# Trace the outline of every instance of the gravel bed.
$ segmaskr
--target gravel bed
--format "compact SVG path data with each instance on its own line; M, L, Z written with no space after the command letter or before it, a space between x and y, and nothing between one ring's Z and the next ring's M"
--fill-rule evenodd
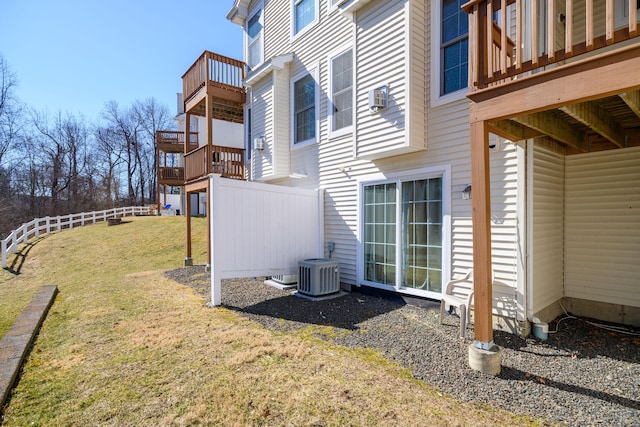
M502 350L502 373L496 377L481 374L467 367L468 345L474 340L471 326L464 341L458 337L459 317L447 315L442 326L439 320L439 302L425 302L419 306L408 304L401 298L392 294L385 296L355 291L334 299L315 302L292 295L292 291L283 291L264 284L264 278L226 280L222 281L222 305L275 331L290 332L314 325L325 325L337 328L337 333L317 336L334 343L350 347L365 347L377 349L386 357L410 369L415 377L461 400L476 402L569 425L640 426L640 331L636 329L636 335L621 334L593 326L580 319L566 319L548 328L553 331L558 325L558 332L545 341L494 331L494 341ZM201 266L171 270L164 275L178 282L192 287L207 300L210 296L208 275Z

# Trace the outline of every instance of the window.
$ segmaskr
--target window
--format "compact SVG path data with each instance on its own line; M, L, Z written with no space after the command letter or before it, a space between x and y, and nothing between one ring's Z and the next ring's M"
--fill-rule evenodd
M441 34L441 55L440 64L441 70L440 95L445 95L467 87L468 83L468 15L460 8L467 0L443 0L442 7Z
M353 121L353 54L352 48L344 51L330 60L331 90L331 107L330 111L331 117L331 132L333 132L350 127Z
M263 62L263 29L262 8L253 14L253 15L247 22L247 64L250 69Z
M317 0L294 0L293 7L293 34L295 35L299 33L304 29L317 20Z
M293 145L316 140L316 103L317 99L316 92L316 83L313 74L304 74L303 76L293 81L293 110L294 115L293 124L294 132L293 141Z
M414 180L389 182L363 186L363 279L373 284L391 285L399 289L409 289L440 293L442 289L443 275L443 179L441 175L436 177Z

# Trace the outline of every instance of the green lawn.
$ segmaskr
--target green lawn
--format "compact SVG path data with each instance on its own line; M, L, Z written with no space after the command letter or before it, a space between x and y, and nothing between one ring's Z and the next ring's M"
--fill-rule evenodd
M180 267L184 258L185 218L167 217L138 217L114 228L99 224L56 233L42 238L32 247L18 276L4 270L0 279L0 335L4 333L40 285L57 284L60 292L50 311L5 413L2 426L75 426L100 425L154 426L209 425L239 426L248 425L535 425L534 421L508 413L455 400L412 378L409 372L368 349L354 350L333 345L303 333L290 335L271 332L225 308L206 309L203 299L190 289L163 277L160 271ZM204 219L194 219L194 263L206 263L206 233Z

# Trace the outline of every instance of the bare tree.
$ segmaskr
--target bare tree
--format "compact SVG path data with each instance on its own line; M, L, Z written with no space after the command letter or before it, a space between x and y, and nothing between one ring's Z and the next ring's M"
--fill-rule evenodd
M22 127L21 106L13 93L17 84L16 78L3 58L0 54L0 166L7 168L6 161L6 157L9 151L13 148L15 143L19 137Z
M112 127L99 127L95 127L94 134L96 143L94 158L97 159L96 174L101 177L101 182L104 193L104 198L108 207L112 207L117 203L120 198L119 187L119 168L124 164L125 160L124 153L125 149L119 139L117 132Z
M126 173L128 196L128 202L133 204L137 202L138 179L140 175L139 159L140 155L138 152L139 146L138 135L141 129L140 124L130 110L121 110L116 101L109 101L105 106L103 113L103 117L106 121L111 133L121 145L123 154L123 158L126 169ZM144 196L142 196L141 203L144 203Z
M79 211L84 203L81 197L81 176L85 169L87 156L87 147L89 134L83 118L79 118L68 113L64 115L60 112L53 121L46 114L32 111L31 116L33 125L38 134L34 139L38 148L39 153L43 156L43 167L48 173L44 174L47 178L52 214Z
M170 112L167 106L159 103L154 97L140 101L136 101L133 106L133 110L144 132L144 149L146 164L144 165L149 179L148 192L150 201L157 201L157 177L158 161L159 161L155 147L155 137L156 131L170 129L173 125Z

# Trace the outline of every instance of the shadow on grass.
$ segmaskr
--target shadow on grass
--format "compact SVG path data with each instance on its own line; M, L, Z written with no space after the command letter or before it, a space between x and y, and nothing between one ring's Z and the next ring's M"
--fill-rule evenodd
M28 255L33 248L37 244L47 237L44 235L31 240L22 246L20 250L16 252L15 256L11 264L6 267L5 270L15 275L19 275L26 260Z

